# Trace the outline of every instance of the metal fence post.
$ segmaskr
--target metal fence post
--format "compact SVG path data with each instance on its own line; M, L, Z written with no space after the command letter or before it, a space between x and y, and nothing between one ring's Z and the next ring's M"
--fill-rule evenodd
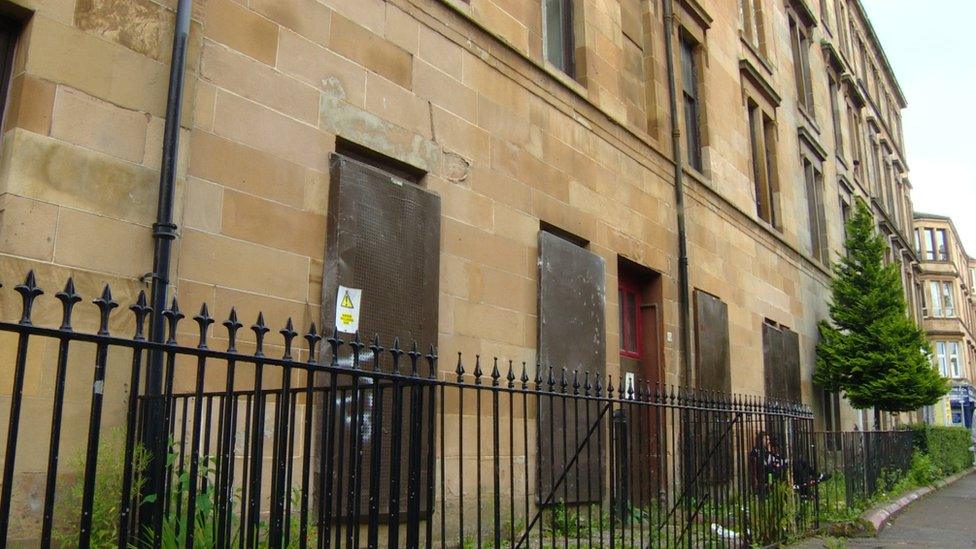
M629 454L628 450L630 445L628 426L628 421L623 409L618 409L613 412L614 432L614 453L616 474L614 481L616 485L615 492L615 499L613 503L616 507L617 516L623 521L628 509L629 499Z

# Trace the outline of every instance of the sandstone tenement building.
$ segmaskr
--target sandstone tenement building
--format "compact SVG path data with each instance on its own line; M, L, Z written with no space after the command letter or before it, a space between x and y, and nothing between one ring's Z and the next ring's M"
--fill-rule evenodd
M971 426L976 391L973 386L976 363L976 304L973 291L976 280L976 263L968 254L951 219L944 216L915 212L914 217L915 245L921 268L916 287L922 307L922 325L932 345L935 366L943 376L952 379L952 391L937 404L924 410L925 421L939 424Z
M619 376L800 400L815 407L826 428L866 427L865 419L811 384L817 322L827 315L829 265L843 250L843 221L857 199L869 203L901 269L914 315L921 319L918 258L910 241L913 220L900 115L906 101L859 0L197 0L193 5L178 163L172 291L190 309L205 301L218 316L234 305L242 319L263 311L269 325L331 323L338 285L363 289L363 330L433 342L442 354L497 356L530 363L560 360ZM149 281L175 3L171 0L1 0L3 129L0 167L0 280L10 287L32 268L43 286L56 287L71 273L81 293L92 296L108 281L120 302L130 302ZM25 384L25 399L38 418L49 417L50 384L39 374ZM552 273L581 279L575 300L548 291ZM568 319L582 319L594 337L587 342L565 337ZM54 321L58 305L53 300L38 302L39 321ZM17 314L16 297L5 293L0 311L6 320ZM29 358L37 363L54 360L52 348L38 347ZM682 275L682 240L687 248L687 281ZM83 409L65 422L83 425Z

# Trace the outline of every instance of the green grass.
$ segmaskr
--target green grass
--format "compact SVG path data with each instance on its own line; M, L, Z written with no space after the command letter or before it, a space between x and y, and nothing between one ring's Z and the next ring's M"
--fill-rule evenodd
M167 548L184 547L187 532L192 526L194 535L193 547L202 549L216 546L218 521L217 510L215 456L202 456L198 463L197 484L199 488L195 495L195 516L191 518L187 514L191 481L188 462L183 472L173 479L169 495L169 512L164 516L159 538L161 545ZM99 445L94 497L92 511L91 548L118 547L118 526L124 468L124 433L120 428L104 435ZM70 548L79 546L78 517L83 495L82 473L85 465L85 455L80 453L69 462L77 480L67 486L64 498L59 501L56 515L61 518L53 535L57 547ZM134 452L133 463L134 483L131 493L138 494L143 488L142 477L150 462L148 451L137 445ZM240 492L236 490L230 503L229 545L237 545L240 522ZM289 538L288 548L299 546L300 518L293 512L287 525ZM257 546L263 548L271 545L267 524L259 523L257 530ZM131 547L151 545L156 534L148 531L139 534ZM310 546L314 546L317 536L316 525L311 521L307 527L306 538ZM293 509L300 505L300 491L294 487L290 495ZM172 449L167 457L167 466L173 465L179 455ZM151 494L144 498L144 502L154 501L158 496Z

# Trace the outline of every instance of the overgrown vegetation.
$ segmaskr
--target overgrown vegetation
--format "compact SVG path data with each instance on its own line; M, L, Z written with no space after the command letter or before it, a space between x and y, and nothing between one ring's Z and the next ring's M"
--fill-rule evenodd
M838 473L818 487L821 507L821 521L828 523L854 523L864 511L887 502L917 488L932 485L938 481L973 465L973 454L970 448L972 444L969 431L964 428L919 425L910 427L914 434L914 450L909 468L903 473L897 470L882 471L875 493L865 498L850 498L847 493L847 479Z
M193 547L202 549L216 546L219 520L217 513L215 457L203 455L199 461L195 502L196 510L192 519L187 514L191 482L188 463L184 464L184 472L175 471L170 487L168 512L164 515L159 537L160 545L166 548L185 547L185 537L192 524L194 536ZM125 445L124 432L119 429L104 435L99 445L92 512L91 547L97 549L119 547L119 522L124 473ZM74 480L66 490L66 496L58 502L57 516L61 518L54 536L57 546L67 548L77 547L79 543L78 523L84 490L83 473L85 466L85 453L80 453L68 463ZM228 531L226 543L231 546L238 545L240 533L240 491L236 490L230 503ZM132 494L138 494L143 488L143 475L150 463L149 453L137 445L134 450L132 469L134 475ZM300 521L297 513L292 513L288 525L288 544L277 544L283 547L299 547ZM262 522L257 525L257 546L262 548L271 546L268 525ZM152 532L142 532L131 547L152 546L154 536ZM317 538L316 525L311 520L307 527L306 540L309 546L315 546ZM292 508L297 509L300 504L300 491L295 487L291 492ZM167 456L167 466L173 466L179 456L174 448ZM157 498L151 493L143 501L151 501Z
M118 546L118 533L123 477L125 465L125 438L123 429L114 429L102 435L98 451L97 471L95 476L90 547L98 549ZM84 451L80 451L67 462L67 470L74 472L74 481L64 489L64 498L57 501L56 516L62 518L52 536L58 546L66 548L78 547L79 524L84 488L83 472L87 457ZM149 464L149 454L140 446L136 446L133 453L133 471L143 471ZM136 476L131 493L136 493L142 489L142 481Z
M973 454L970 448L973 444L970 432L962 427L955 427L924 425L912 425L910 427L914 434L914 445L916 450L929 456L932 461L941 471L943 475L951 475L973 465Z

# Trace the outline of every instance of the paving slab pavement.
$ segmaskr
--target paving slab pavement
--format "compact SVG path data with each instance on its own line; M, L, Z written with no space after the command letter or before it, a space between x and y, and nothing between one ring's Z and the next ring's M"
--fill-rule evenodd
M887 527L875 538L855 538L844 540L832 539L826 540L812 539L791 547L806 549L829 547L864 548L916 547L953 549L958 548L976 548L976 474L970 474L950 485L909 506L888 523Z

